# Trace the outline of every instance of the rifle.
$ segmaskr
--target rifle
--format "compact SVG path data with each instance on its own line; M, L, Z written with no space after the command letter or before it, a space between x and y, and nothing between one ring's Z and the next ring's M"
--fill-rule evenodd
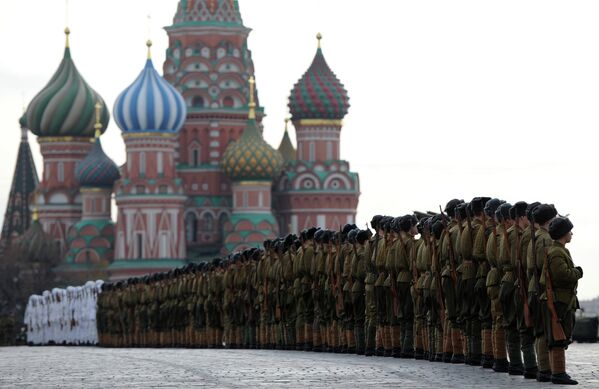
M438 259L438 254L436 248L436 243L433 236L432 251L432 265L435 269L434 274L436 282L437 300L440 306L440 309L438 309L441 325L445 322L445 306L442 286L441 281L441 276L440 267Z
M531 328L533 325L530 311L528 303L527 287L523 273L522 264L520 256L520 243L519 228L517 220L514 226L514 229L516 242L515 253L516 266L518 282L518 287L521 297L523 301L523 310L525 323L526 327Z
M547 307L550 313L551 317L551 330L553 338L556 342L567 340L559 319L554 305L554 301L552 281L550 275L550 271L548 261L548 251L545 247L544 267L545 271L545 281L547 301Z
M455 253L453 248L453 244L452 240L451 235L447 229L449 225L448 219L443 210L442 209L441 205L439 205L440 213L441 213L444 224L446 227L443 232L441 240L442 244L444 237L448 237L448 244L450 263L450 272L453 283L455 284L457 280L457 275L455 259Z
M538 272L537 261L536 236L535 226L533 220L530 221L531 229L532 258L533 262L533 275L535 279L535 288L537 292L537 296L540 296L541 292L540 279Z

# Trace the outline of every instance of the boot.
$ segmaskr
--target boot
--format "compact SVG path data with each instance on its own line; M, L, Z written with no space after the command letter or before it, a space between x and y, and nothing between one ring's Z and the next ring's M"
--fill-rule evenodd
M313 332L312 325L308 324L305 324L305 333L304 331L305 340L304 351L312 351L313 345Z
M364 355L365 351L365 338L364 327L359 325L354 328L354 334L356 341L356 354L359 355Z
M345 333L348 347L347 350L349 354L353 354L356 353L356 345L353 330L346 330Z
M401 326L399 325L393 325L395 326L391 326L391 331L392 353L392 357L397 358L401 357Z
M317 352L321 352L323 351L321 341L322 343L321 329L317 326L313 326L312 334L313 344L312 351Z
M463 347L462 336L459 329L455 328L451 328L452 345L453 353L451 360L451 364L460 364L465 362L465 358L463 352Z
M555 347L552 349L550 349L550 357L552 369L551 382L555 384L570 385L575 385L579 383L575 380L571 379L571 377L566 373L565 358L565 352L564 348L560 347Z
M508 373L509 371L509 363L507 359L494 359L494 362L492 368L494 372L501 373Z
M552 377L551 370L547 370L543 371L538 371L537 378L536 378L538 382L550 382Z

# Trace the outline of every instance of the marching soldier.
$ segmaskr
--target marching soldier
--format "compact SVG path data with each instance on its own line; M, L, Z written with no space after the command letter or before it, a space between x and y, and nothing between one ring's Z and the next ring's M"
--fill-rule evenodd
M566 374L565 349L571 342L572 331L575 323L575 310L579 308L578 300L576 295L578 282L583 276L583 269L579 266L574 266L570 253L566 246L572 239L572 232L573 225L569 219L564 217L557 217L549 223L549 233L554 242L546 252L546 257L541 278L541 283L545 289L542 298L547 326L546 331L551 363L551 381L555 384L563 384L574 385L579 383Z

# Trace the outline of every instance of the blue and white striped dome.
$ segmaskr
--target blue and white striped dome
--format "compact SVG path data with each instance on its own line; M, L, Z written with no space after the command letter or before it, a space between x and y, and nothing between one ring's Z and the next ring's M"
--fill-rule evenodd
M186 118L186 104L181 94L156 71L149 55L145 67L135 81L120 94L116 100L113 112L117 125L124 133L146 132L177 133L182 126Z

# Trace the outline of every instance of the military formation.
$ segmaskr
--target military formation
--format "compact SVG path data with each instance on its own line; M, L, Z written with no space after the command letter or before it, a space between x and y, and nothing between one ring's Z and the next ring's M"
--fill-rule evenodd
M573 226L569 219L559 216L553 205L521 202L510 204L498 199L478 197L468 203L454 198L438 213L418 213L395 217L376 215L364 230L350 223L337 231L312 228L274 240L266 240L262 248L252 248L204 263L195 263L167 272L105 284L98 298L97 321L100 345L110 347L257 348L349 353L472 365L543 382L577 384L566 372L565 350L570 342L578 301L576 295L577 282L583 275L581 267L575 267L566 246L571 240Z
M97 297L101 290L103 281L88 281L85 285L74 287L70 286L65 289L55 288L50 291L44 291L42 295L33 295L29 297L24 316L24 322L27 332L27 342L31 345L96 345L98 341L96 318Z

